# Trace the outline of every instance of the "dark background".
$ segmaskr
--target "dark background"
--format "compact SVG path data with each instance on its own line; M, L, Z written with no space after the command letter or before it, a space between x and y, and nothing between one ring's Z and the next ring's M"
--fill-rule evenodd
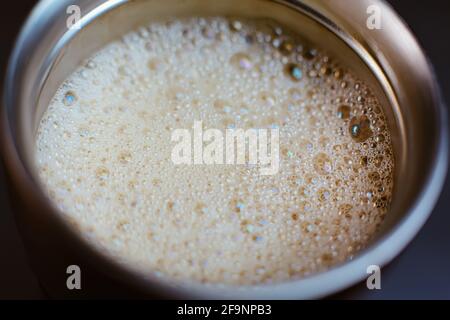
M439 202L428 222L418 235L402 254L382 270L382 291L369 291L363 283L332 297L348 299L450 299L450 184L448 180ZM450 0L389 0L392 5L408 24L416 35L435 67L446 101L450 103ZM0 165L0 299L38 299L45 298L34 275L28 266L20 238L17 232L12 215L7 202L3 169ZM8 57L19 29L30 9L38 1L34 0L17 0L3 3L0 13L0 85L1 85Z

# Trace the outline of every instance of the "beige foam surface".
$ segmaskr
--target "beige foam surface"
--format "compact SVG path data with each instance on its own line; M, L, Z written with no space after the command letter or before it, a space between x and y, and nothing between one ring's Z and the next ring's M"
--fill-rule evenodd
M278 282L305 277L350 259L370 241L388 210L393 184L393 154L389 132L378 101L366 85L324 52L304 45L299 36L289 33L274 22L231 20L223 18L193 18L154 23L111 43L77 69L60 87L43 118L38 131L35 156L41 179L50 197L84 237L122 262L142 271L185 281L232 284L237 285ZM278 174L263 177L254 165L174 165L171 159L173 129L191 129L194 121L203 120L203 128L280 128L280 169Z

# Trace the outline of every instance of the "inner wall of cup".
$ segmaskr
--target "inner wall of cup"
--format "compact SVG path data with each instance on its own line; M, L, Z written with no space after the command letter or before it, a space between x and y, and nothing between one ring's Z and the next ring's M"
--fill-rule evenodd
M185 1L167 0L163 1L134 1L120 5L96 18L93 22L83 28L71 39L66 44L54 63L47 79L43 86L34 115L33 132L37 131L40 120L59 86L79 65L97 51L110 42L135 29L152 21L170 18L194 16L227 16L253 18L270 18L294 31L299 30L301 35L305 40L328 52L334 57L338 57L341 64L350 68L358 77L366 82L377 96L383 108L390 127L395 155L395 181L393 199L390 211L377 237L381 236L392 229L405 213L404 199L398 196L398 190L397 183L402 179L399 175L399 168L406 157L406 153L402 145L404 139L398 127L401 122L401 115L393 111L389 97L381 84L361 57L356 54L347 44L321 24L304 14L280 3L257 0L236 0L218 1L190 0Z

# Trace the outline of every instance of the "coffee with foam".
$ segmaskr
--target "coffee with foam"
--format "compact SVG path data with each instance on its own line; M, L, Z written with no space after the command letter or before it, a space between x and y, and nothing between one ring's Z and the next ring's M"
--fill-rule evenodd
M281 282L304 277L327 269L354 257L374 236L388 210L393 186L393 153L389 130L380 103L369 87L349 70L321 51L304 45L300 37L267 20L235 20L217 17L178 19L153 23L106 46L82 65L62 84L43 117L37 134L35 156L41 179L49 195L61 212L92 244L133 268L178 280L239 285ZM173 129L192 128L194 121L202 121L205 128L280 128L280 165L278 174L261 176L257 167L247 165L175 165L171 160Z

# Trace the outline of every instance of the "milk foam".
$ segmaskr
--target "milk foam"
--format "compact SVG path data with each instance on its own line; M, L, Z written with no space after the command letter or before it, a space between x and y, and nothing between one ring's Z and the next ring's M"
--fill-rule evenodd
M270 21L238 21L221 18L192 18L153 23L108 45L76 70L60 87L41 121L36 140L36 159L41 179L50 197L69 221L96 246L125 263L144 272L157 273L178 280L239 285L287 281L322 271L352 258L372 239L388 210L393 186L393 154L389 130L379 102L366 85L324 52L302 45L302 40ZM178 128L190 128L200 119L206 128L280 128L280 171L274 176L262 176L253 166L214 165L174 165L171 159L171 132Z

